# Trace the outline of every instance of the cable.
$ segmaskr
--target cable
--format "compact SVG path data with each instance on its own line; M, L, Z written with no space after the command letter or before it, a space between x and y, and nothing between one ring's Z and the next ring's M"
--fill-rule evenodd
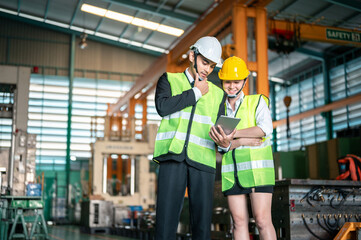
M336 231L337 227L337 222L336 222L333 224L332 225L329 221L331 216L330 214L326 220L326 215L323 216L324 222L325 224L327 228L328 228L332 231Z
M306 199L307 203L313 207L315 206L310 202L310 199L312 199L311 195L310 197L311 193L312 193L320 188L316 187L313 187L310 191L306 193L306 195L299 201L302 202Z
M311 230L307 224L307 222L306 222L304 214L302 214L302 218L305 226L310 233L315 237L320 240L328 240L323 238L322 238L318 236Z
M325 230L329 235L333 237L335 235L334 232L333 230L332 232L329 228L328 230L325 226L323 226L320 220L320 214L317 214L317 222L321 228Z
M341 213L340 215L339 213L339 217L335 216L337 228L338 231L340 228L340 221L342 217Z
M335 209L337 209L344 205L344 204L349 196L353 193L354 193L354 191L348 192L345 191L340 189L336 189L334 190L338 191L339 195L338 200L342 195L342 198L339 204L335 205L334 206L333 202L335 198L335 196L331 199L330 204L331 207Z

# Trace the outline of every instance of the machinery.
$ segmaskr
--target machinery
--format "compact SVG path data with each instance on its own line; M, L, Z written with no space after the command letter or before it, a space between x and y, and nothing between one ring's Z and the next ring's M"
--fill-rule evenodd
M288 179L276 181L274 189L272 208L272 218L278 240L332 239L358 239L354 237L361 228L361 183L355 181L333 180ZM221 192L221 181L215 181L214 202L212 221L212 239L232 239L232 221L228 206L227 201ZM188 199L185 199L178 230L183 239L189 239L189 228ZM250 203L248 207L250 216L249 230L254 239L258 239L258 231L253 218ZM351 238L345 236L354 236Z
M81 209L82 207L81 225L88 227L88 232L90 229L90 233L105 233L109 234L109 227L112 226L113 218L112 220L113 212L113 202L100 200L91 200L82 202Z
M9 139L9 147L0 149L0 167L5 168L6 172L3 176L2 187L0 192L18 196L25 195L26 183L35 181L35 154L36 136L27 134L28 107L29 93L30 68L22 67L0 66L1 81L0 86L0 118L4 119L3 124L9 123L10 131L2 131L2 139Z
M149 156L153 154L154 144L157 129L158 125L144 125L141 132L136 132L134 117L129 121L119 116L107 116L103 119L93 118L92 125L92 136L98 136L97 128L97 122L104 122L104 137L101 138L97 137L96 142L92 144L92 158L89 164L89 188L91 191L90 200L82 203L81 214L81 222L86 231L91 233L96 232L108 232L110 227L114 226L116 231L125 226L135 229L135 218L137 218L137 212L155 205L155 192L156 178L155 173L150 173L150 163ZM99 219L108 219L108 221L102 221Z
M287 179L287 180L277 181L274 191L272 209L272 216L278 239L282 240L325 239L333 239L337 234L345 223L354 222L361 222L361 183L354 181L332 180Z
M148 156L153 154L154 144L157 129L157 125L147 125L144 130L143 138L135 141L135 131L129 131L127 127L119 136L119 131L105 131L104 135L104 139L98 139L92 146L92 159L90 163L90 175L89 180L91 184L92 194L99 196L108 201L112 201L116 204L128 205L139 205L145 208L155 204L155 174L149 172L149 161ZM116 119L119 121L114 121L115 117L106 117L105 122L105 129L112 129L109 127L122 122L122 118ZM134 127L129 128L134 130ZM121 127L116 129L122 129Z
M36 135L27 134L28 111L30 68L22 67L4 66L0 66L0 74L1 78L0 89L0 118L4 119L1 124L10 126L10 131L4 131L8 126L2 126L2 135L3 145L10 147L0 149L0 214L1 218L0 229L0 239L11 239L21 237L28 239L32 239L36 236L48 238L48 234L43 212L44 205L41 196L41 187L34 188L35 176Z

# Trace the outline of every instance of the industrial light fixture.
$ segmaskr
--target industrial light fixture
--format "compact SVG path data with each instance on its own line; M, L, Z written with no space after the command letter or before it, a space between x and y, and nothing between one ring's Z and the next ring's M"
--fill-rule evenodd
M177 28L154 22L124 14L112 11L94 6L87 4L83 4L81 8L82 11L97 15L103 17L107 17L107 18L141 27L171 35L179 37L180 36L184 33L184 30Z
M83 49L87 48L88 45L86 41L87 35L86 33L82 33L80 36L81 41L79 43L79 48L83 50Z

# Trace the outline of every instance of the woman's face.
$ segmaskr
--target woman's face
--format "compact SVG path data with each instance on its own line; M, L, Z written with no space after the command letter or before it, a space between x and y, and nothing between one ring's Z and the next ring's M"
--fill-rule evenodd
M233 95L238 93L242 88L243 84L245 80L224 80L223 83L223 88L225 92L229 95Z

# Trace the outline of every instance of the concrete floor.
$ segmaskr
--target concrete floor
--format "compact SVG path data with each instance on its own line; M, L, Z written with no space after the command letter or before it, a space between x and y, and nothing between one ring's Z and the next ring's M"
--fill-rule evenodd
M79 226L63 225L58 225L56 226L48 226L49 236L51 240L134 240L134 238L130 238L112 235L102 234L92 234L82 233Z

